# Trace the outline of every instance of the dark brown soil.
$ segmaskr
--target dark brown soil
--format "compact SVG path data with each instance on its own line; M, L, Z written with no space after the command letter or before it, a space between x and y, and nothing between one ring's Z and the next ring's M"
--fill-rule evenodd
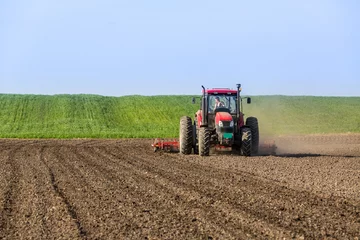
M281 239L359 239L360 233L360 134L281 137L277 139L278 156L245 157L232 155L220 155L205 157L157 152L153 153L150 140L0 140L0 239Z

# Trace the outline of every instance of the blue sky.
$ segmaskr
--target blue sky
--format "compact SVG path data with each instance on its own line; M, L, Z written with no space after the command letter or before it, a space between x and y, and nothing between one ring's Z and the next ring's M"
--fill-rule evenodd
M115 96L138 94L144 95L199 94L203 84L207 87L235 87L236 82L243 84L243 94L256 95L312 95L335 96L360 96L360 2L356 0L296 0L248 1L234 0L214 1L210 0L152 1L130 0L126 1L96 0L0 0L0 93L56 94L63 93L86 93Z

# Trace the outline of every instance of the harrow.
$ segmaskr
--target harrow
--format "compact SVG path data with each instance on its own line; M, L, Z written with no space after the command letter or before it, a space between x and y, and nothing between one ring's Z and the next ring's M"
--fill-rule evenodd
M154 152L158 152L156 151L160 150L168 152L179 152L179 142L177 139L169 140L165 140L160 138L156 138L153 143L152 145Z

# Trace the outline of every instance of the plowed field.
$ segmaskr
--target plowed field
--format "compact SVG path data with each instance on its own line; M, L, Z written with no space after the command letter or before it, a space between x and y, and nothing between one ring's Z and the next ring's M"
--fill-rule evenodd
M277 156L266 156L246 157L230 155L218 155L202 158L194 155L186 156L168 153L153 153L150 140L0 140L0 239L280 239L357 239L360 235L360 134L344 135L322 135L295 137L283 137L276 140L279 147Z

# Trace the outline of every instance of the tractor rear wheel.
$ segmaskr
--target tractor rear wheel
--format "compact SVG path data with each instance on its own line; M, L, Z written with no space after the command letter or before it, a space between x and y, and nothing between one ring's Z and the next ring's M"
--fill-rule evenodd
M256 117L248 117L246 121L246 126L247 126L251 129L252 145L252 154L257 154L259 149L259 132L258 121Z
M208 128L204 127L203 127L199 129L199 135L198 139L199 143L198 142L199 148L199 155L202 156L208 156L210 152L210 132Z
M251 156L252 148L252 138L251 129L246 127L245 127L241 129L241 146L240 151L241 149L241 154L244 156Z
M187 116L184 116L180 118L180 136L179 140L180 148L180 153L183 154L191 154L193 145L193 129L192 122L191 118Z

